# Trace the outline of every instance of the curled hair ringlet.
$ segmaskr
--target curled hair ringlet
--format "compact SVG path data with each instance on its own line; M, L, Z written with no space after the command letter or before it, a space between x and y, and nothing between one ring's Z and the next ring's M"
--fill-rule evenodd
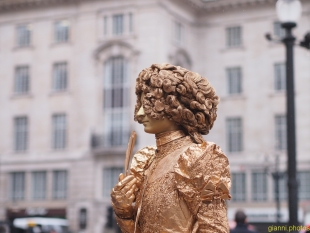
M202 77L197 73L188 70L179 66L175 66L170 64L154 64L147 68L142 70L136 80L136 90L137 100L135 108L135 120L137 120L137 113L143 104L144 112L150 117L156 119L161 119L166 118L173 121L182 127L187 134L197 143L202 143L204 140L202 135L208 134L214 123L217 117L216 112L219 99L214 90L207 79ZM141 104L141 96L144 92L144 100Z

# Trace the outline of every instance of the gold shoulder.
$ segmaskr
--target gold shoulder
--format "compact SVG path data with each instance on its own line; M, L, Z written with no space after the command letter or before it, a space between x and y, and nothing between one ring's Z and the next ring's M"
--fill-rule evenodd
M201 200L209 201L216 197L223 199L230 199L229 191L230 187L230 171L228 159L219 147L215 144L211 142L205 142L202 144L197 144L188 148L180 157L174 170L176 177L177 185L180 191L186 193L191 193L200 196Z

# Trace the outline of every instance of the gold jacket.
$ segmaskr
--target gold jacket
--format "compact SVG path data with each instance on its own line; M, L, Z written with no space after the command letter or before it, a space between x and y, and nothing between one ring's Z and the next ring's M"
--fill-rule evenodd
M227 158L218 146L211 142L205 142L201 144L197 144L192 141L188 135L169 142L163 145L157 145L157 147L146 147L140 150L134 155L131 166L130 172L142 180L142 185L136 194L135 209L135 214L133 219L121 219L116 216L118 224L123 233L214 233L229 233L227 215L226 200L230 199L229 188L230 190L230 178L229 163Z

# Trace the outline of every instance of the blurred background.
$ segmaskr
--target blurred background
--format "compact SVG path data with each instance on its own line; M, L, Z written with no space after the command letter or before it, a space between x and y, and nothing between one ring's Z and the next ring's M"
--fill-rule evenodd
M236 209L244 209L250 223L262 232L267 232L266 226L286 224L288 219L286 162L285 47L279 40L286 34L277 17L275 7L276 0L43 0L0 0L0 213L0 221L3 233L7 233L14 220L24 217L46 217L67 219L53 232L62 233L68 224L72 232L95 233L113 233L118 232L110 204L110 191L117 181L119 173L123 171L125 154L130 132L136 129L138 136L135 151L144 146L155 144L154 136L144 133L142 126L133 121L135 80L140 71L154 63L170 63L188 68L208 78L221 98L217 121L206 139L217 143L229 158L231 166L232 188L232 200L228 202L228 216L232 226ZM295 84L298 193L299 197L298 218L301 224L310 224L310 51L295 45ZM310 0L302 0L302 15L293 33L299 42L310 29ZM265 33L270 33L278 42L267 41ZM16 222L21 226L30 223ZM279 191L274 190L278 181ZM16 229L10 232L23 232ZM278 192L278 206L276 201Z

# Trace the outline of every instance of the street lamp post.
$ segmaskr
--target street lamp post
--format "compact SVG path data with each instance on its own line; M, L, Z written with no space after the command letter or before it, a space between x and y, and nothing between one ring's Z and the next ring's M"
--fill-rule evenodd
M296 150L295 115L295 104L294 81L294 56L293 49L295 41L295 38L292 33L292 29L297 25L296 23L301 14L301 4L299 0L278 0L276 6L277 13L282 26L286 30L286 34L282 41L285 45L286 49L286 95L287 127L287 157L288 155L287 164L288 192L289 218L289 224L292 226L298 226L298 186L296 174Z
M279 156L277 153L275 157L275 162L274 164L269 162L269 158L268 154L265 158L265 161L266 163L264 167L265 173L272 176L274 183L274 192L276 204L276 222L279 223L281 222L282 214L281 215L280 194L280 181L285 177L285 173L280 171L280 166L279 168L280 162Z
M280 223L281 219L280 201L280 180L285 177L284 176L283 172L280 172L279 167L279 155L276 155L275 162L275 171L271 173L274 180L275 186L275 191L276 207L277 211L276 212L276 219L277 223Z

